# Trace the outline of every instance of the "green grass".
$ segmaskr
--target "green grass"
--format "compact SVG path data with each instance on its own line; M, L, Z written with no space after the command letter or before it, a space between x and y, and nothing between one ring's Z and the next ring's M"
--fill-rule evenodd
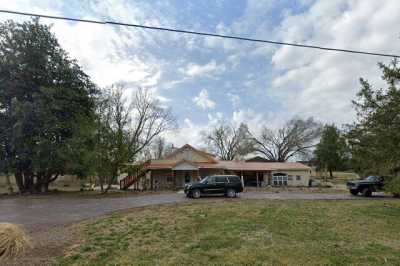
M400 265L400 201L394 200L313 201L276 201L242 200L240 201L224 201L211 203L202 201L184 205L153 207L133 210L129 213L119 214L93 221L86 222L81 225L82 240L69 251L67 255L59 260L59 264L68 265L223 265L378 265Z

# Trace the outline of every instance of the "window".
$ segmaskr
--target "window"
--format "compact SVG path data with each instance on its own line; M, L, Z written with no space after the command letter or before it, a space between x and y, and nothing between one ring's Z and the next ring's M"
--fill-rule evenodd
M296 178L297 181L300 181L301 180L301 176L299 175L297 175Z
M287 182L288 180L288 176L286 174L280 173L278 173L273 175L273 185L276 186L287 186L288 182Z
M293 180L293 176L292 175L288 175L288 181L292 181Z
M215 182L218 183L225 183L226 181L226 177L224 176L219 176L215 177Z
M241 182L241 179L239 177L235 176L228 176L228 179L229 183L237 183Z
M207 179L207 183L211 184L209 183L215 183L215 177L213 176L209 176Z
M171 175L167 175L167 182L172 182L172 178L173 180L172 175L171 173Z

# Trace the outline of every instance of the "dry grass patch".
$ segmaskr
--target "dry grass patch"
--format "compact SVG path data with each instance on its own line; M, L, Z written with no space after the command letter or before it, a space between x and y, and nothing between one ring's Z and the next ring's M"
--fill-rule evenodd
M30 247L30 241L28 237L22 229L18 226L14 224L8 223L0 223L0 260L4 260L8 259L13 258L24 252L27 247Z
M209 202L200 200L190 204L133 209L131 213L115 214L109 217L83 223L81 227L83 242L71 249L67 256L58 261L65 265L244 265L282 264L287 265L400 265L400 248L398 240L400 236L400 200L316 201L272 201L252 200Z

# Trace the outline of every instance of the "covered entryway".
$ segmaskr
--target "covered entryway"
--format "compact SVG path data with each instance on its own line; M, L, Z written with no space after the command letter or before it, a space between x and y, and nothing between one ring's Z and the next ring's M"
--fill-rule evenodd
M175 177L176 187L184 187L185 184L199 180L199 169L197 165L190 162L185 161L181 161L181 162L175 165L172 169L174 177Z

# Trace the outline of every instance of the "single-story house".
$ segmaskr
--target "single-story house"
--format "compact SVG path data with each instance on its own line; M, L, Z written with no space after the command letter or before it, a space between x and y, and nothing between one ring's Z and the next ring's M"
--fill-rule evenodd
M187 183L199 180L209 175L224 174L234 174L240 176L245 186L308 186L311 172L311 168L303 164L295 162L258 162L234 160L230 161L220 160L212 154L197 149L187 144L182 147L169 154L160 160L150 160L136 166L135 171L120 181L121 189L138 186L140 181L144 179L147 188L154 189L182 188Z

